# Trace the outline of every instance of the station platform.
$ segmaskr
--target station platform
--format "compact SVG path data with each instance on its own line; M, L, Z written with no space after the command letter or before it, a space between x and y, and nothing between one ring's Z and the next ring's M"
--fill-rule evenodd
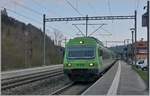
M148 95L148 91L146 89L146 85L142 79L140 77L131 67L131 65L129 65L123 61L118 60L120 61L116 62L112 68L107 72L98 80L81 95Z
M7 71L1 72L1 79L6 79L18 76L22 76L31 74L41 72L47 71L61 69L59 68L63 69L63 64L58 64L56 65L44 66L32 68L29 68L17 70Z

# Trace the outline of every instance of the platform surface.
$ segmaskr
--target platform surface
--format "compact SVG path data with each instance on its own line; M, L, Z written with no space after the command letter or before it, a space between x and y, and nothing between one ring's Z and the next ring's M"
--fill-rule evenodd
M124 62L119 60L112 68L97 81L81 95L148 95L148 91L146 91L146 84L144 82L136 72L132 69L131 65L128 65L128 64Z
M8 71L1 72L1 79L5 79L17 76L21 76L35 73L40 72L52 70L55 70L59 68L63 68L63 64L56 64L58 65L44 66L32 68L22 69L18 70Z

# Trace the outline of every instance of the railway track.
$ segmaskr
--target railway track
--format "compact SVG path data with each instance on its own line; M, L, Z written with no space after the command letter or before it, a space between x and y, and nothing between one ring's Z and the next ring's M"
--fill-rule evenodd
M79 83L71 83L57 90L50 94L53 95L80 95L87 89L96 82L89 82L91 83L87 82L86 83L80 82L81 83L77 82ZM100 77L100 78L114 65L117 61L118 60L115 61L107 68L103 71L101 76Z
M64 74L63 73L63 72L62 68L57 69L53 70L38 72L30 74L22 75L9 78L2 79L1 84L1 90L4 90L12 88L26 84L40 80L47 79L45 78L50 78L56 76Z
M50 94L52 95L79 95L83 93L86 89L90 87L93 83L71 83L65 86L60 89L59 89L54 92Z
M1 81L1 90L4 91L8 89L14 89L20 86L22 86L28 84L33 83L37 81L44 80L50 78L57 77L63 75L63 68L59 68L61 67L58 68L44 71L40 71L33 73L27 74L15 76L10 76L10 77L8 76L7 78L3 78ZM60 95L58 94L65 95L79 95L92 85L94 82L92 83L70 83L70 84L60 88L60 89L52 93L52 95ZM105 72L106 72L113 66L116 61L114 63L105 70L103 71L106 71L101 74L105 74Z

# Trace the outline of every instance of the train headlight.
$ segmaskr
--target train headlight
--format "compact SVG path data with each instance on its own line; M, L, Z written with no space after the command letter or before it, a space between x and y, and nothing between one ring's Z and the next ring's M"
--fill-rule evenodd
M94 66L94 64L92 63L88 64L91 66Z
M71 65L69 62L68 66L70 67Z
M81 41L80 40L80 44L83 44L85 42Z

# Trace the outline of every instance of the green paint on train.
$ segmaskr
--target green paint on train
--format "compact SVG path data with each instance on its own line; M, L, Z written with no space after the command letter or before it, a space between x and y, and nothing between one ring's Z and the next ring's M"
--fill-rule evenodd
M101 72L107 67L110 66L103 63L103 61L107 59L112 59L112 52L103 46L102 42L97 39L93 37L76 37L76 38L69 40L65 47L64 64L64 72L71 80L76 81L89 81L93 80L98 77Z

